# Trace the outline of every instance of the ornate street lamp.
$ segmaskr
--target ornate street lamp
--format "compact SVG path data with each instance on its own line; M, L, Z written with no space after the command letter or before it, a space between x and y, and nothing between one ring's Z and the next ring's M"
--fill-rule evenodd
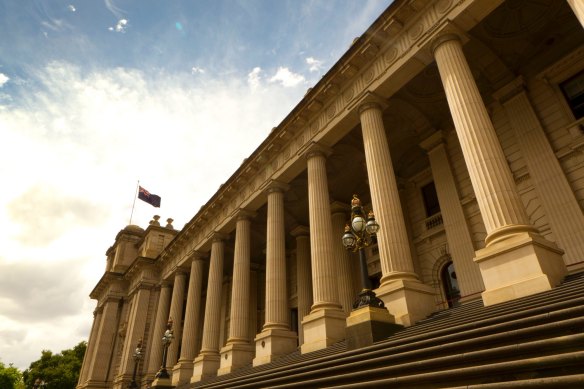
M173 337L173 332L172 328L173 322L172 318L170 318L167 324L166 330L162 338L163 348L163 355L161 368L158 372L155 377L158 378L171 378L166 368L167 357L168 349L172 341Z
M359 253L361 276L362 290L359 294L357 299L353 304L353 311L366 306L372 307L384 308L384 302L378 298L372 290L371 282L368 276L366 255L364 249L374 243L376 234L379 230L380 226L376 221L372 210L365 218L365 212L357 195L353 195L351 203L351 219L345 228L345 232L342 238L342 242L345 248L350 251Z
M138 367L140 361L143 357L142 339L141 338L138 342L137 346L133 354L134 364L134 368L133 373L132 380L129 386L129 389L137 389L138 387L136 380L137 367Z

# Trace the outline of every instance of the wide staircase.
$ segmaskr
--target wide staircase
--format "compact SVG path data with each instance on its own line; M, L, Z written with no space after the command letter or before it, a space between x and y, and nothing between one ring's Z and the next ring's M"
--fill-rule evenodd
M563 284L553 290L484 308L480 300L456 308L438 312L382 341L358 350L347 351L344 341L323 350L303 355L297 352L281 358L269 364L256 367L245 367L233 373L182 387L211 388L322 388L326 387L345 388L498 388L584 388L584 272L567 277Z

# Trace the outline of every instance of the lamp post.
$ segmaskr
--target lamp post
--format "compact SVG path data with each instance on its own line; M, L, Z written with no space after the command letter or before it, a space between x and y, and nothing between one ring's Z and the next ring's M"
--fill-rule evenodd
M141 338L138 342L137 346L133 354L134 364L134 366L132 380L129 386L129 389L137 389L138 387L136 380L137 366L138 368L139 363L143 356L142 340Z
M162 338L163 347L163 351L162 364L160 369L155 377L158 378L171 378L166 368L168 349L172 341L173 337L173 332L172 328L173 322L172 318L170 318L167 324L167 328Z
M376 241L374 239L380 227L375 219L373 211L370 211L365 218L365 212L357 195L353 195L351 203L351 220L345 227L345 231L342 238L342 242L345 248L350 251L359 253L362 289L353 305L353 310L368 306L371 307L384 308L384 302L378 298L372 290L371 282L368 276L365 249Z

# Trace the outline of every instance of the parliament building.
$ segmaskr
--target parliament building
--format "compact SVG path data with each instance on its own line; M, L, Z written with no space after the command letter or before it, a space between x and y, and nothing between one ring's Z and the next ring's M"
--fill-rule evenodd
M89 296L98 302L77 389L115 388L358 387L576 387L584 384L584 88L584 0L395 0L256 148L180 231L156 215L145 229L131 224L120 231L106 253L105 272ZM347 250L342 239L357 203L373 215L380 229L360 250ZM352 307L358 295L370 288L382 303L378 306Z

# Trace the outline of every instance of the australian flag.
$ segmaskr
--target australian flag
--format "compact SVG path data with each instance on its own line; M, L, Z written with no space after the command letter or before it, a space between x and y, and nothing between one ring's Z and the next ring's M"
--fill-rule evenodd
M150 204L155 207L160 207L161 200L160 196L153 194L152 194L142 187L140 185L139 188L138 198Z

